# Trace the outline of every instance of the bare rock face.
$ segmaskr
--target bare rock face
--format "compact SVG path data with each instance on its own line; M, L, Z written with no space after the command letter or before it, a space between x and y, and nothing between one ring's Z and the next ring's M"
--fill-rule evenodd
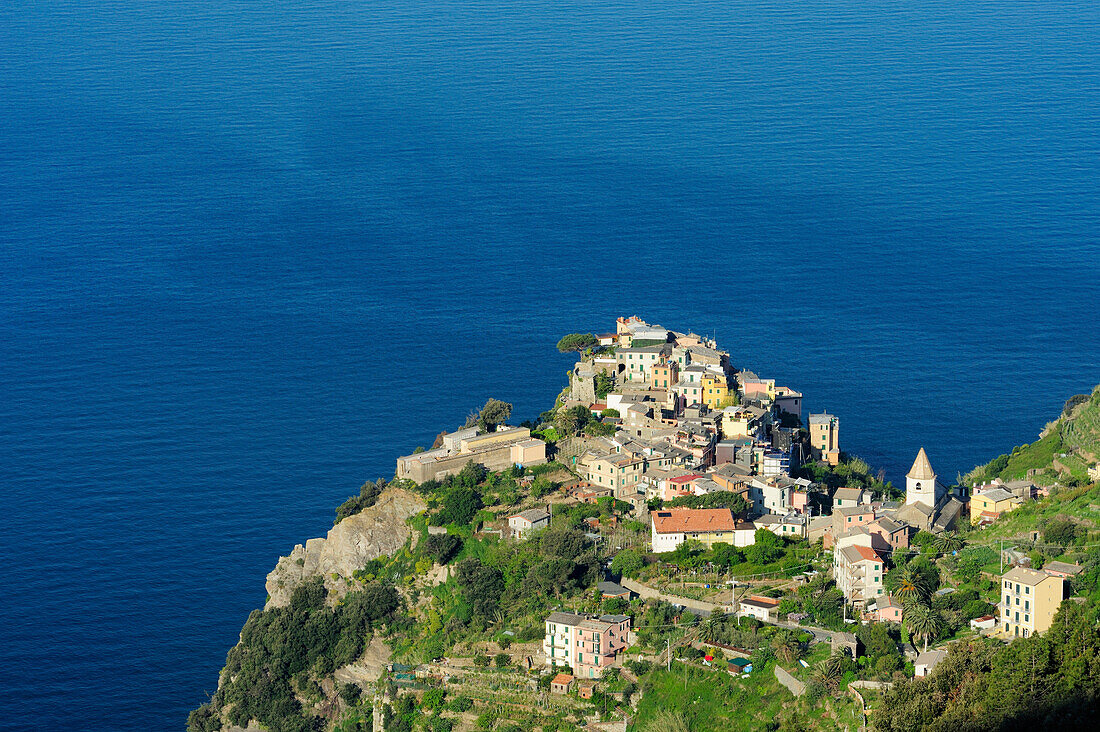
M274 570L267 576L266 587L269 598L265 608L286 606L295 588L305 580L316 575L322 576L331 593L339 596L348 590L345 578L351 578L355 571L361 569L371 560L383 555L393 554L404 545L411 533L405 522L408 518L426 510L427 506L420 496L401 488L387 488L380 495L375 505L343 520L331 529L326 538L310 538L304 546L296 545L289 556L281 557Z

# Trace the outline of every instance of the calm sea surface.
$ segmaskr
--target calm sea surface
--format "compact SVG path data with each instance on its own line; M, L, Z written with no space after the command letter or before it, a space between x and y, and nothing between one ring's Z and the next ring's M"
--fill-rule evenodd
M570 361L552 348L564 331L609 329L615 316L635 313L670 327L713 332L740 364L805 391L807 406L839 414L843 446L899 479L922 444L945 478L1034 437L1068 397L1100 381L1100 8L1094 0L685 2L471 1L48 0L0 5L0 524L6 552L0 564L0 727L7 729L182 730L187 710L203 701L249 610L264 603L263 579L281 553L330 527L334 507L366 479L392 475L394 456L427 444L491 395L515 402L518 419L538 414L561 388Z

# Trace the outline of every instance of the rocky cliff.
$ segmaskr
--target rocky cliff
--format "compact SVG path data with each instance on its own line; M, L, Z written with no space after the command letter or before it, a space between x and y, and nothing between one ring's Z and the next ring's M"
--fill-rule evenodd
M294 589L305 579L319 575L323 577L332 597L340 597L349 589L346 580L371 560L385 554L392 554L402 547L412 534L405 520L427 509L427 505L421 497L404 489L390 487L383 491L374 505L343 520L328 532L327 537L310 539L304 545L296 545L289 556L281 557L273 571L267 576L266 587L269 599L264 609L287 605Z

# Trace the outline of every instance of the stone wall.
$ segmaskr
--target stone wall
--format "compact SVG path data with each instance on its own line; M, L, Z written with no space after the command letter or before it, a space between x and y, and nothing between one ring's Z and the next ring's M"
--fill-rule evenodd
M774 667L774 672L777 680L785 687L796 697L801 696L805 691L805 685L777 664Z

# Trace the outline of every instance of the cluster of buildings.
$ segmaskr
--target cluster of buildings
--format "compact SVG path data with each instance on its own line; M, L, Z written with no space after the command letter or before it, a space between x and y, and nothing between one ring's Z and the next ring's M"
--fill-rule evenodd
M1027 502L1047 494L1048 489L1039 487L1028 480L1018 480L1006 482L998 478L989 483L977 486L970 499L970 522L975 525L985 526L997 520L1001 515L1012 511Z
M1041 571L1019 566L1013 567L1004 572L1000 580L1000 600L996 614L970 620L970 626L977 631L991 634L1004 640L1027 637L1048 630L1065 597L1066 589L1065 581L1081 572L1081 566L1052 560ZM929 650L919 654L915 662L915 677L928 676L948 654L947 648ZM901 622L905 609L894 600L887 605L892 615L874 619Z
M673 551L684 539L696 539L707 545L724 541L741 547L752 543L755 530L765 527L779 535L806 538L811 508L811 481L791 478L791 472L807 459L839 462L839 419L826 413L809 415L809 438L802 435L802 393L755 374L731 368L729 353L719 349L713 340L691 333L680 333L632 317L617 319L616 332L597 335L599 344L615 348L578 363L572 373L568 404L581 404L598 413L614 409L603 421L619 427L614 436L589 440L588 448L573 458L573 466L589 486L610 491L615 498L631 503L642 514L648 501L728 491L742 495L750 506L751 522L734 516L728 509L672 509L651 515L654 552ZM596 379L602 373L614 378L615 388L609 394L596 396Z
M952 495L938 479L925 451L922 447L906 477L905 502L874 501L868 492L855 488L841 488L834 491L832 515L812 520L809 532L810 540L823 539L823 547L833 549L833 576L848 602L865 611L865 617L875 620L894 620L900 608L885 592L884 580L887 557L896 550L908 550L910 538L918 531L940 532L952 529L963 514L965 503L957 495Z

